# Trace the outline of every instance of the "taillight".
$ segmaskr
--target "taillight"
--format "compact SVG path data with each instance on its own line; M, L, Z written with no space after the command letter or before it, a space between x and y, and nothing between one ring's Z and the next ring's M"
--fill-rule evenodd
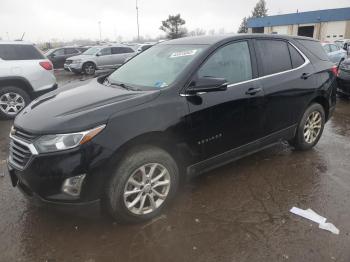
M335 64L331 69L332 73L336 76L338 76L338 72L339 74L338 69L338 68Z
M52 70L53 68L53 66L51 62L49 61L43 61L38 63L45 69L48 70Z

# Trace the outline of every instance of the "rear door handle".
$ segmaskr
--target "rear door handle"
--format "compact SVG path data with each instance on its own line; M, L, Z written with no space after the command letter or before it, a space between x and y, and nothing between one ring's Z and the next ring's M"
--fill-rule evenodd
M312 74L310 73L303 73L301 77L301 78L305 80L309 78Z
M246 91L246 95L252 95L252 96L257 94L261 92L262 90L262 88L250 88Z

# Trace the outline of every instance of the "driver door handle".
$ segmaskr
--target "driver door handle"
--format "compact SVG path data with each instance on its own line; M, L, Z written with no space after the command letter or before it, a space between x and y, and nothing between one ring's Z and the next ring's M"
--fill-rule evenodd
M250 88L246 91L246 95L252 95L252 96L257 94L261 92L262 90L262 88Z

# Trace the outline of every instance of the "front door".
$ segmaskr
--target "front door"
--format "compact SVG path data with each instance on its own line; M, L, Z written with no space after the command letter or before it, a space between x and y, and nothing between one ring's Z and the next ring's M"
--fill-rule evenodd
M111 68L112 66L112 57L111 48L109 47L105 48L103 48L98 54L98 56L96 60L97 66L97 67L102 69L107 68Z
M201 161L211 157L245 145L259 139L262 133L262 121L264 113L264 109L262 108L264 95L258 81L253 80L255 73L253 69L255 63L255 59L251 54L251 49L248 41L240 41L231 43L217 49L207 60L201 67L196 74L193 81L198 78L213 77L222 78L226 79L229 84L227 91L223 91L200 94L193 97L187 97L189 107L192 126L193 141L201 153Z

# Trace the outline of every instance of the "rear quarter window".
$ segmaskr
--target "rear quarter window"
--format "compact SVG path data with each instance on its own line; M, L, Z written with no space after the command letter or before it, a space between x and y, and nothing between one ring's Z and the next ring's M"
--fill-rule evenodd
M318 41L310 40L296 39L297 43L298 42L310 52L319 59L325 61L329 61L329 59L324 49Z
M289 44L289 49L292 62L292 64L293 68L297 68L301 66L305 63L305 61L303 57L293 46Z
M0 44L0 58L4 60L39 60L44 59L44 58L43 54L39 53L41 52L33 46L31 45L16 45Z

